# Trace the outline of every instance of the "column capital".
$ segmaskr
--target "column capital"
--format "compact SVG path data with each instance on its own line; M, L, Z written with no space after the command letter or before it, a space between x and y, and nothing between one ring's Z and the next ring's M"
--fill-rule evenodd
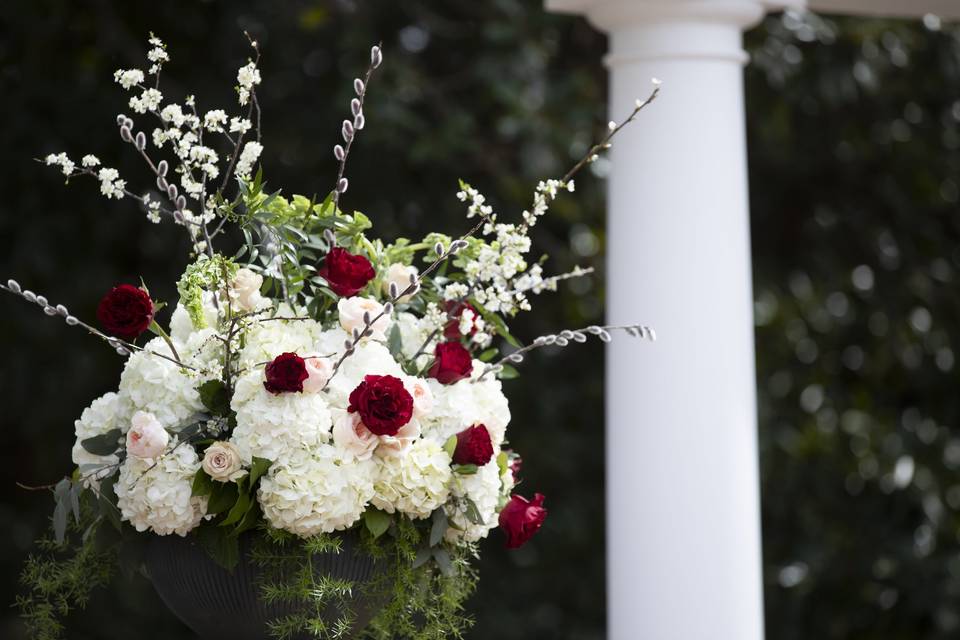
M697 22L733 24L745 29L758 23L767 10L778 10L788 7L804 7L807 0L545 0L545 8L549 11L560 13L581 13L598 29L611 32L641 24L669 22Z

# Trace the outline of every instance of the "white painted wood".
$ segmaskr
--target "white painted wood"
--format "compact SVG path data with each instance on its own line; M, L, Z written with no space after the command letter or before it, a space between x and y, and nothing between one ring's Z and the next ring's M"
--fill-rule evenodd
M616 120L628 114L636 98L647 97L652 75L663 79L662 95L614 144L608 190L608 321L652 323L659 336L655 344L618 340L607 351L607 447L608 637L614 640L761 640L763 633L755 383L742 65L748 59L742 48L742 30L762 18L765 7L753 0L682 1L548 0L551 9L584 11L591 22L610 34L610 118Z

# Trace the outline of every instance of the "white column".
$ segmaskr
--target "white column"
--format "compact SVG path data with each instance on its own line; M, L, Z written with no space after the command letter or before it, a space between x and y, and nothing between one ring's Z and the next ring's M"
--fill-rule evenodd
M742 48L742 30L762 18L764 8L758 0L547 0L548 10L584 12L594 25L610 34L610 118L620 120L651 90L651 76L663 79L661 95L614 143L609 183L607 316L612 323L641 322L654 326L659 340L654 344L620 339L607 352L607 469L608 637L612 640L761 640L763 625L754 353L742 65L748 60Z

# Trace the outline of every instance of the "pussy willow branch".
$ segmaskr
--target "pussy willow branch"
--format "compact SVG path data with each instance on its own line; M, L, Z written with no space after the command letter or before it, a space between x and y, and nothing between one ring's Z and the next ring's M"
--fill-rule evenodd
M100 338L122 355L127 355L135 351L139 351L172 362L181 368L200 373L206 373L206 371L188 365L174 358L139 346L116 337L107 335L90 325L69 314L67 308L62 305L50 305L42 295L34 294L28 290L20 290L19 286L14 280L8 280L7 283L0 283L0 290L16 295L29 302L37 304L42 307L47 316L61 316L69 326L78 326L84 329L93 336Z
M358 330L348 341L344 352L335 364L330 377L321 391L326 390L330 383L339 371L342 364L348 357L354 353L356 347L362 339L368 336L371 328L379 319L392 312L394 305L403 297L414 293L419 289L424 278L434 271L445 261L465 246L467 238L473 236L487 221L486 217L480 214L480 219L473 227L451 243L444 251L429 267L412 279L411 283L403 290L392 296L381 312L374 316L366 316L363 328Z
M340 186L341 181L344 177L346 164L354 141L359 132L359 128L356 127L357 117L351 112L354 124L351 134L344 139L343 157L339 159L339 163L336 181L334 185L333 208L334 212L338 211L339 204L342 193ZM360 107L358 113L360 118L365 117L362 112L369 83L372 77L374 71L380 63L372 56L371 61L362 82L362 86L358 96ZM382 43L377 44L377 51L382 47Z
M649 326L636 324L638 325L607 325L603 326L593 325L574 330L565 330L558 333L538 337L531 343L505 356L495 363L488 365L483 372L475 381L482 380L488 373L495 373L508 363L519 363L523 361L523 355L531 351L547 346L567 346L571 340L580 343L586 342L588 334L596 335L604 342L610 342L612 338L609 332L617 330L627 332L631 337L646 338L652 341L656 340L654 331Z

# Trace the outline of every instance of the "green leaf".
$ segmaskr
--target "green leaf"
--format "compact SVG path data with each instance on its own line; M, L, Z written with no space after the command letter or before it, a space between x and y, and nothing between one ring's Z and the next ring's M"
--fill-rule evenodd
M228 511L236 504L238 497L238 491L235 483L225 483L213 481L213 488L208 502L207 513L213 515L222 513Z
M519 377L519 372L512 366L504 364L502 369L497 375L501 380L505 380L514 379Z
M53 517L53 525L56 543L61 545L65 540L68 516L70 510L69 506L71 482L67 477L58 482L54 489L55 503L55 507Z
M83 491L83 485L80 483L72 483L70 491L70 502L71 510L78 525L80 524L80 496Z
M478 466L474 464L463 464L461 465L454 465L453 470L457 473L463 475L475 475L478 471Z
M499 352L499 349L495 347L483 351L479 356L478 359L484 362L488 362L494 358Z
M241 491L238 486L238 495L235 503L228 513L226 519L219 523L219 527L225 527L240 522L246 516L247 512L256 501L251 501L251 497L248 493Z
M202 526L196 529L197 539L201 546L217 564L231 571L235 568L239 561L239 545L238 538L229 532L214 526Z
M363 516L365 525L368 531L373 535L374 539L378 538L388 530L392 519L390 515L376 508L370 507L365 511Z
M487 323L493 325L497 334L502 336L508 343L517 348L522 346L516 338L511 335L507 326L502 317L495 313L487 311L480 305L474 305Z
M457 444L458 440L456 435L451 435L446 441L443 446L444 451L452 458L456 449Z
M201 401L206 408L213 414L222 416L227 415L230 411L230 398L225 385L222 380L211 380L202 384L198 389Z
M98 503L101 515L107 518L118 532L122 532L122 523L119 510L117 506L117 497L115 491L115 485L119 477L115 475L101 481L98 496Z
M431 548L427 547L420 547L417 551L414 561L411 567L415 569L420 567L426 563L432 556Z
M255 456L252 459L252 465L250 470L248 483L251 490L255 484L269 469L273 461Z
M233 531L232 536L238 536L242 533L256 526L260 518L262 512L258 502L254 500L250 509L249 508L244 517Z
M509 468L509 456L505 451L501 451L497 458L497 463L501 477L508 472L507 471Z
M472 524L477 525L485 525L484 521L476 504L471 498L465 496L464 499L466 507L465 510L465 515Z
M88 452L95 455L104 456L110 455L117 451L119 447L118 442L122 434L121 429L113 429L107 432L81 441L81 446Z
M432 548L432 556L437 563L442 574L448 577L453 575L454 571L452 562L449 554L446 549L439 547Z
M448 519L444 507L435 509L432 515L432 523L429 541L430 546L433 547L442 541L448 527Z
M388 335L388 347L391 354L396 360L400 360L403 352L402 336L399 325L400 324L394 323Z
M214 482L206 472L201 468L196 472L192 486L192 496L210 496L214 490Z

